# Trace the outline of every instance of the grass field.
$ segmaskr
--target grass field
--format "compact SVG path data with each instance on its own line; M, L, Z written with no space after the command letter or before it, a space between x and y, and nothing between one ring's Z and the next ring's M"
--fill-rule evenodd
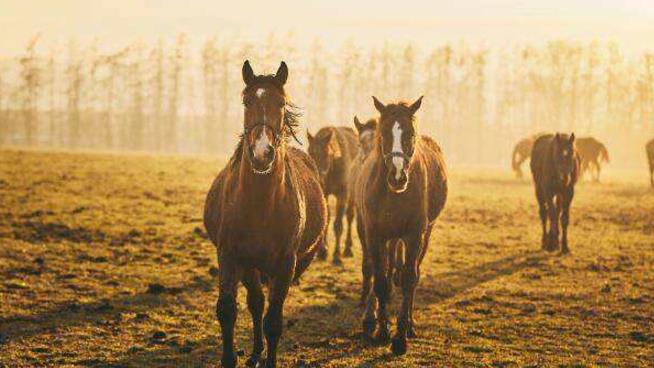
M610 171L603 184L580 183L572 208L570 234L571 255L563 257L540 252L540 229L531 180L514 180L509 171L453 171L450 178L451 195L431 240L418 289L415 314L419 337L410 341L408 355L399 358L391 355L388 346L377 346L362 340L358 302L360 283L360 250L339 269L327 262L315 262L299 284L292 289L285 310L285 329L281 347L281 366L296 367L565 366L654 366L654 191L648 188L646 172L628 173L622 178ZM5 150L0 153L0 366L66 366L130 367L219 366L220 339L214 306L217 298L215 248L203 238L202 211L205 193L221 165L218 160L177 157L56 153ZM237 336L238 346L248 354L250 347L250 320L241 288ZM394 317L400 297L396 292L392 309Z

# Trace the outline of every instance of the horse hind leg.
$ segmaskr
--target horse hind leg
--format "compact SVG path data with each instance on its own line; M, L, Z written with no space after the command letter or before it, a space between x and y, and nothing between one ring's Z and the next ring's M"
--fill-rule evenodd
M541 248L543 250L548 250L548 241L547 222L548 218L547 216L548 210L544 196L539 192L537 195L539 210L539 215L541 222L542 227Z
M328 236L328 226L326 226L324 231L321 237L319 248L317 256L319 260L326 260L328 255L328 244L327 240ZM327 224L329 224L331 214L329 210L329 206L328 195L325 195L325 201L327 204Z
M245 272L242 279L243 284L247 290L247 305L252 318L253 328L253 343L252 352L246 363L246 366L251 367L255 367L262 362L262 353L264 349L263 336L263 315L265 299L262 288L259 272L253 269L250 269Z
M352 224L354 216L354 205L352 201L348 201L348 205L347 206L345 216L346 214L347 228L345 242L345 247L343 255L344 257L349 258L353 257L352 244L353 246L352 231Z
M345 211L345 201L344 197L339 195L337 198L336 214L335 215L333 226L335 237L335 247L333 255L333 263L338 265L342 264L340 250L340 243L343 230L343 219Z

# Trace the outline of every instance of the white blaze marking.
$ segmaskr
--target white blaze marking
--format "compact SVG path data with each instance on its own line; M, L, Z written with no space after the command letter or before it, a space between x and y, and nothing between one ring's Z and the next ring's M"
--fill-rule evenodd
M266 93L266 90L263 88L258 88L256 92L256 94L257 98L261 99Z
M256 158L263 158L264 156L267 152L269 148L270 142L266 133L264 129L266 128L262 129L260 134L255 142L254 153Z
M404 153L402 148L401 141L402 131L399 122L396 121L392 129L393 141L392 151L390 152L397 153ZM403 168L404 164L404 159L401 157L395 156L391 158L396 170L395 177L396 180L399 180L401 176L401 172Z

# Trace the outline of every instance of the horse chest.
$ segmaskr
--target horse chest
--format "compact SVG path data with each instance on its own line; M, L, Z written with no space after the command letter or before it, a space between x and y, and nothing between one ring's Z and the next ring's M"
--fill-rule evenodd
M272 256L272 253L284 252L298 237L304 226L306 215L303 202L294 200L277 203L272 203L265 206L256 206L235 202L230 205L225 211L221 228L222 247L238 248L238 253L250 258L267 257Z

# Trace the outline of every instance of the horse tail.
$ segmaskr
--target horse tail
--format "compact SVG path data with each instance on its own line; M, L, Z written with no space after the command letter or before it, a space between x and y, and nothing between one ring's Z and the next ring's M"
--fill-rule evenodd
M607 163L611 162L610 161L608 151L605 145L604 144L600 144L600 159Z

